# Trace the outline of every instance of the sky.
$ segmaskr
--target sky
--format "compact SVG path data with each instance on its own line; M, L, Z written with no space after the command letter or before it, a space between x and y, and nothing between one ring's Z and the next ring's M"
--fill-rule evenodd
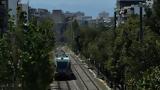
M29 0L30 5L31 7L36 8L44 8L50 10L48 11L52 11L54 9L60 9L64 11L65 13L65 11L69 11L74 12L81 11L85 13L85 15L90 16L96 17L99 15L97 14L103 11L109 12L110 16L113 16L113 11L115 7L116 3L116 0ZM27 2L28 0L22 0L22 2Z

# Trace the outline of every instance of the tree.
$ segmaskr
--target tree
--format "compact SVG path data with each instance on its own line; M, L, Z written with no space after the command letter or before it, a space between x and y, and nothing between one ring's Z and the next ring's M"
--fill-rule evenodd
M21 48L22 49L24 53L22 57L24 58L23 63L22 65L24 74L23 81L25 90L45 90L46 88L51 82L53 78L54 69L52 67L53 61L49 61L49 51L50 53L53 49L54 45L54 33L52 29L53 24L51 23L49 19L48 19L44 21L37 26L34 26L34 25L32 22L29 27L29 31L23 33L24 35L25 36L23 41L24 43Z
M103 68L103 64L105 66L104 69L99 69L103 72L102 73L106 75L112 83L115 86L123 90L127 87L127 90L133 89L132 90L142 89L146 90L151 89L155 89L160 88L158 86L159 82L157 78L159 74L160 54L160 48L159 19L159 1L155 1L157 2L154 6L154 12L151 12L148 8L147 16L145 16L146 20L144 23L144 35L143 42L140 42L139 37L139 20L138 15L134 15L128 16L127 20L122 25L118 26L115 32L117 36L114 36L113 30L110 28L106 28L100 27L96 28L80 27L80 40L79 38L80 43L81 51L80 50L81 55L85 57L91 61L92 65L96 64L100 64Z
M139 80L138 81L137 85L138 89L143 90L156 90L160 89L159 85L160 81L159 79L160 77L160 67L158 66L154 67L152 67L148 69L146 69L148 70L144 72L143 78L142 78Z
M52 21L49 20L51 19L45 19L47 20L40 22L42 23L35 24L35 23L31 21L27 27L28 27L27 31L23 26L23 24L15 26L13 20L9 18L8 28L10 29L5 33L4 33L2 38L0 38L0 86L2 86L6 89L11 89L15 90L19 89L26 90L47 90L47 88L52 81L54 71L53 62L50 58L49 60L50 54L49 54L54 48L54 38L53 25ZM22 16L26 14L21 14L20 19L18 19L22 22L26 19Z
M147 16L145 21L147 22L145 24L150 27L151 30L160 35L160 21L159 23L160 17L160 10L157 8L160 8L160 1L158 0L154 0L153 8L152 9L148 9L148 7L146 11L147 11Z

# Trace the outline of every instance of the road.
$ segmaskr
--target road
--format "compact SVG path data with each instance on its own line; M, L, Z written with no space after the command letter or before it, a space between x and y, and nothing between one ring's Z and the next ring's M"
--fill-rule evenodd
M52 84L49 86L51 86L51 90L111 90L110 88L104 85L102 84L104 83L99 83L97 78L95 78L93 74L87 69L89 68L84 67L87 65L83 63L82 63L78 57L72 52L69 50L63 50L71 56L69 56L71 60L71 65L72 71L74 75L68 79L66 80L67 79L63 80L65 79L59 80L54 80Z

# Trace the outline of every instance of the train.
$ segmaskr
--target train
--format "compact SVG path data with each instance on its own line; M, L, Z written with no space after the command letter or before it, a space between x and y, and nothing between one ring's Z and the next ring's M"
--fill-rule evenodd
M72 75L71 65L71 61L69 57L69 55L68 55L63 51L62 50L58 52L57 53L55 57L55 66L56 68L55 73L55 77L57 78L70 77L68 76Z

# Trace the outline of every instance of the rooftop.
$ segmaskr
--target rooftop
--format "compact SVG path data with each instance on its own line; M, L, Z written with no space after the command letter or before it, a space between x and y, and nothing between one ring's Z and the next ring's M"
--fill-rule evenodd
M118 2L122 2L120 1L125 2L142 2L146 0L117 0Z

